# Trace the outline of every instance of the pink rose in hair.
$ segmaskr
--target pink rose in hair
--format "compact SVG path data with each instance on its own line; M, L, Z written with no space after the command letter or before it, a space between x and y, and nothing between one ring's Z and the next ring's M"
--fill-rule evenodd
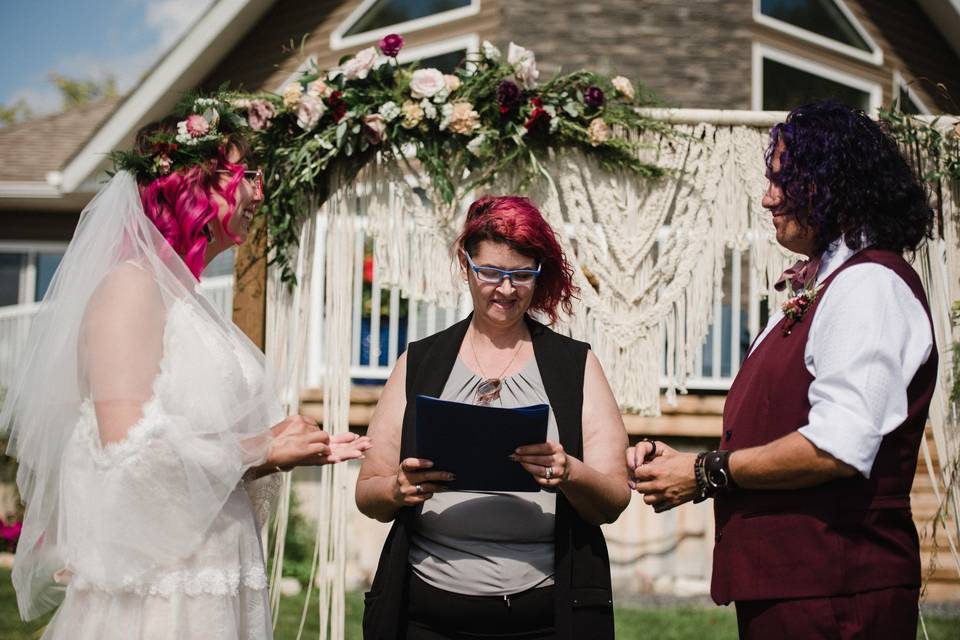
M201 115L194 114L188 117L186 121L186 129L191 138L199 138L204 136L209 132L210 126L207 120Z

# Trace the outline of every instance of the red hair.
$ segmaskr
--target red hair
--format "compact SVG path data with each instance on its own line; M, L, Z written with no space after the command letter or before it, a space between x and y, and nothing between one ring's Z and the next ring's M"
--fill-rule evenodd
M481 241L490 241L506 244L522 255L535 259L540 264L541 272L537 280L529 310L544 313L552 324L558 319L558 306L568 315L572 314L572 301L579 290L573 283L573 272L552 228L543 217L540 211L528 198L517 196L488 196L475 201L470 206L463 231L456 243L472 257Z
M141 199L145 213L172 247L182 258L197 279L205 267L205 256L208 240L205 228L217 217L218 205L212 196L214 192L220 194L227 203L228 209L222 227L229 236L229 220L235 213L236 191L243 178L244 165L229 162L226 157L227 148L221 148L216 159L212 160L209 166L197 165L159 177L140 187ZM233 174L226 186L222 187L216 173L217 168L227 170ZM241 239L231 235L232 239L239 243Z

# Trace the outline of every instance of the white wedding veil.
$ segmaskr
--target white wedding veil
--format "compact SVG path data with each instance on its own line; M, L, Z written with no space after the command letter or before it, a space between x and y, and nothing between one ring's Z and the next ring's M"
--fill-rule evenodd
M82 213L76 231L36 315L16 377L2 404L0 431L9 438L8 454L19 459L17 484L26 510L12 575L22 617L29 620L53 608L63 599L63 577L76 576L104 590L137 583L194 551L248 468L264 461L270 445L269 427L280 419L279 406L265 372L261 352L197 291L197 280L144 213L134 176L122 171L111 178ZM175 313L187 328L172 344L167 323ZM93 423L93 437L81 427Z

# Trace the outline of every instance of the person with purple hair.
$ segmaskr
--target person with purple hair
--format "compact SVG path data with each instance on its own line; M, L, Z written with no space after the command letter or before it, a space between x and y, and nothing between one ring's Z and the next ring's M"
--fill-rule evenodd
M83 211L76 231L35 318L16 379L0 411L0 429L10 428L9 454L19 459L18 488L27 507L12 574L21 616L28 620L57 609L42 639L101 640L269 640L273 634L261 533L280 482L278 471L359 458L370 445L366 436L326 434L312 418L284 415L259 350L199 289L199 275L219 253L245 240L249 222L263 199L262 174L252 164L246 121L229 100L197 96L181 106L175 116L141 130L133 151L113 154L116 173Z
M726 398L721 443L716 451L681 453L660 442L643 441L626 453L633 486L658 513L692 500L714 499L716 528L711 594L717 604L735 602L740 638L916 638L920 577L919 543L910 508L910 493L937 372L937 355L928 303L919 277L905 257L931 235L933 215L924 189L888 134L862 112L829 100L798 107L773 128L766 156L769 184L761 205L770 211L779 244L808 258L788 269L775 286L791 296L753 344Z

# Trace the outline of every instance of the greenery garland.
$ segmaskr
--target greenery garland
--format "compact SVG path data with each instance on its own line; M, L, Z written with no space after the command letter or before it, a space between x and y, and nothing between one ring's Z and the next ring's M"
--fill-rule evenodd
M264 163L267 200L262 208L268 235L268 250L285 283L294 284L295 276L290 261L304 219L324 194L335 171L340 179L351 179L377 152L390 161L407 162L414 156L430 180L432 195L447 206L460 200L472 189L490 182L508 170L527 184L543 171L541 163L551 149L576 148L597 160L605 169L650 177L662 175L662 169L639 159L638 134L649 130L671 135L668 126L638 114L637 107L654 105L653 95L620 76L612 78L586 71L557 75L540 85L534 53L512 43L506 57L487 41L480 52L469 55L451 75L435 69L399 65L396 58L404 39L392 33L378 44L341 60L337 68L323 72L313 67L285 88L282 95L259 95L239 105L249 109L260 159Z

